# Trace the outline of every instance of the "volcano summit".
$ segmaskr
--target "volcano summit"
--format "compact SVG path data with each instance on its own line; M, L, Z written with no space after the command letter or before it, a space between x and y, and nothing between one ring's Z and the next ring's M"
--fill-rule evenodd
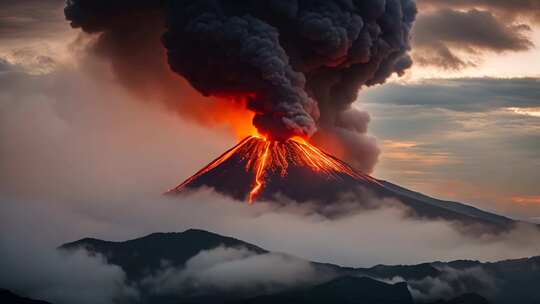
M278 193L299 202L318 200L333 200L338 199L338 194L359 184L367 184L380 185L377 181L367 175L358 172L345 163L319 149L300 138L290 138L283 141L271 140L257 136L251 136L246 138L234 147L223 154L170 192L177 192L187 188L195 188L203 186L207 186L240 200L247 200L251 203L258 199L274 200Z

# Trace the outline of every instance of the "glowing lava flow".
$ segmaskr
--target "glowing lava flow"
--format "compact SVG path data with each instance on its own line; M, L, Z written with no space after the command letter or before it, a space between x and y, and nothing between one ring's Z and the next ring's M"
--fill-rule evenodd
M376 180L364 174L358 172L345 163L322 151L301 138L292 138L282 141L272 140L259 136L249 136L174 189L170 190L169 193L175 193L180 191L185 187L211 186L227 184L228 189L220 189L224 191L235 191L235 197L247 200L250 204L254 202L267 186L273 185L270 190L280 192L285 187L303 182L311 183L313 178L322 182L327 182L346 179L358 181L360 180L378 184ZM287 180L291 174L295 177Z
M269 149L271 142L267 140L265 140L265 145L263 154L260 156L258 161L256 175L255 180L255 184L251 191L250 192L248 202L251 204L256 196L257 195L264 184L263 175L264 174L269 153Z

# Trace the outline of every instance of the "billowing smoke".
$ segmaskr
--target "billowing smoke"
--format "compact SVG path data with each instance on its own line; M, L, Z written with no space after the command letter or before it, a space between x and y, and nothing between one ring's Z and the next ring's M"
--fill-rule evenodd
M362 86L382 83L395 72L400 75L413 64L407 53L409 49L409 32L416 15L415 0L332 0L259 1L251 0L234 1L212 0L205 1L97 0L68 0L65 12L72 25L90 33L101 33L95 48L110 59L121 81L141 91L147 89L152 92L163 91L167 93L149 94L153 97L163 97L170 106L187 102L178 100L182 94L180 77L169 74L169 68L185 78L193 87L206 96L247 96L247 107L256 113L252 122L261 132L275 138L284 138L296 135L311 136L319 129L338 143L341 149L356 150L343 154L347 156L370 153L376 159L378 151L370 140L364 140L365 128L356 128L357 122L342 118L348 112L355 111L350 106ZM207 102L194 105L190 102L179 111L186 115L205 116L205 110L212 112ZM170 67L163 65L165 48ZM163 45L158 45L161 36ZM352 139L360 142L351 144Z

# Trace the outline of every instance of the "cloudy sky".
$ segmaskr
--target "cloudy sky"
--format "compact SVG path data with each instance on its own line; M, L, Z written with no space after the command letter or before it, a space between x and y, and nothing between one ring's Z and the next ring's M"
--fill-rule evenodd
M413 56L415 64L403 77L393 79L387 84L363 90L355 106L371 114L370 133L377 138L382 154L373 175L412 189L441 198L462 201L482 208L518 218L540 221L540 114L540 0L418 0L419 14L413 33ZM71 28L63 17L63 0L2 0L0 6L0 116L6 122L26 110L24 103L38 104L50 102L42 93L52 85L54 76L59 70L74 69L81 65L82 41L92 39ZM236 141L235 137L218 131L201 131L208 139L198 139L201 153L190 155L193 161L178 168L178 181L206 163ZM0 165L13 171L13 159L0 155ZM29 125L39 129L40 115L35 115ZM69 92L74 99L69 106L76 110L78 106L76 92ZM0 148L9 152L5 140ZM2 136L22 136L13 134L0 132ZM126 144L134 144L135 140L125 140ZM112 107L110 111L126 109ZM90 73L99 73L97 67ZM178 128L186 125L179 121ZM175 123L167 121L169 127Z

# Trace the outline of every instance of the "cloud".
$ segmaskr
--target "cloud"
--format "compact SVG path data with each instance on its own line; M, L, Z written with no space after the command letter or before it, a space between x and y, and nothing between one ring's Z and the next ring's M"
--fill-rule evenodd
M489 273L481 266L474 266L461 269L458 269L447 266L439 266L438 269L442 274L437 277L427 277L420 280L410 280L407 282L410 290L415 300L425 302L440 299L448 300L467 293L475 293L480 294L489 298L493 298L499 290L498 281L497 277Z
M498 53L505 52L525 51L532 48L533 44L527 35L531 29L528 25L511 23L494 15L489 11L483 11L475 9L464 11L445 9L440 9L420 15L415 25L413 38L415 62L421 65L435 65L448 69L459 69L476 64L484 52L494 52Z
M34 47L29 47L14 49L0 57L0 72L3 70L17 71L25 72L29 74L36 75L45 74L53 72L58 63L53 57L54 55L50 54L50 50L48 50L46 46L42 46L38 51Z
M431 166L445 164L456 164L458 161L452 158L451 153L433 150L429 151L429 145L419 143L415 144L406 143L406 145L403 145L399 142L388 140L383 143L385 152L383 153L387 159L402 160L410 161L419 164Z
M499 15L512 18L520 16L530 18L536 22L540 22L540 2L533 0L416 0L422 9L437 9L444 8L467 9L473 8L489 10Z
M29 0L25 1L9 0L3 0L0 4L0 41L5 40L16 39L43 38L52 37L58 34L58 31L65 31L66 29L63 19L63 7L66 1L60 0Z
M3 73L8 72L13 70L13 65L6 60L2 58L0 58L0 73Z
M511 202L514 196L539 196L535 182L539 177L537 167L540 162L539 145L540 127L533 111L539 105L540 83L537 78L513 78L507 79L485 78L462 78L464 79L426 80L407 84L391 83L384 87L368 89L361 94L360 99L373 116L372 131L382 142L383 152L375 174L380 178L388 179L406 187L442 198L464 202L471 202L478 207L517 218L525 219L540 216L540 206L525 206ZM404 138L411 146L392 146L392 143L404 142ZM439 160L448 160L429 163L432 155ZM508 172L516 172L518 178L508 176Z
M512 78L508 79L490 78L462 78L460 79L433 79L407 84L393 83L377 88L370 89L362 93L361 98L362 102L414 106L419 106L433 108L439 108L457 111L470 112L488 111L506 107L526 108L539 106L540 102L537 97L540 93L540 78Z
M508 107L507 110L517 114L528 116L536 117L540 117L540 107Z
M302 286L319 282L329 279L330 273L319 273L312 264L307 261L283 254L273 253L260 254L244 248L217 247L213 249L202 251L188 260L182 268L167 267L166 261L163 268L152 275L142 279L141 283L145 288L149 288L153 293L162 294L197 295L203 294L210 290L220 292L240 292L244 294L260 294L278 292L287 288Z
M516 197L512 197L512 201L516 203L523 204L540 204L540 196L514 196Z
M88 195L99 196L99 191L94 191L93 187L107 180L123 187L121 191L128 191L129 187L148 184L153 193L160 193L176 183L210 159L236 142L224 129L207 130L179 120L160 106L133 99L131 95L115 84L113 76L97 62L92 69L102 69L95 78L91 73L62 67L56 72L40 76L17 73L0 74L0 103L2 107L0 114L0 154L2 193L6 195L19 195L30 198L67 197L81 191ZM45 168L63 168L49 177L51 182L44 183L42 173ZM185 145L199 137L198 145ZM23 184L35 185L27 189ZM154 176L148 172L159 173Z
M0 260L0 267L2 271L0 275L0 286L32 298L44 300L59 304L81 303L86 304L111 304L120 299L135 299L139 296L137 290L127 285L125 274L121 268L108 264L104 258L99 255L89 256L87 252L81 250L67 255L55 250L54 245L47 244L41 239L42 235L38 234L26 234L23 229L5 230L0 240L0 246L2 250L2 256ZM2 229L15 227L6 227L2 224Z

